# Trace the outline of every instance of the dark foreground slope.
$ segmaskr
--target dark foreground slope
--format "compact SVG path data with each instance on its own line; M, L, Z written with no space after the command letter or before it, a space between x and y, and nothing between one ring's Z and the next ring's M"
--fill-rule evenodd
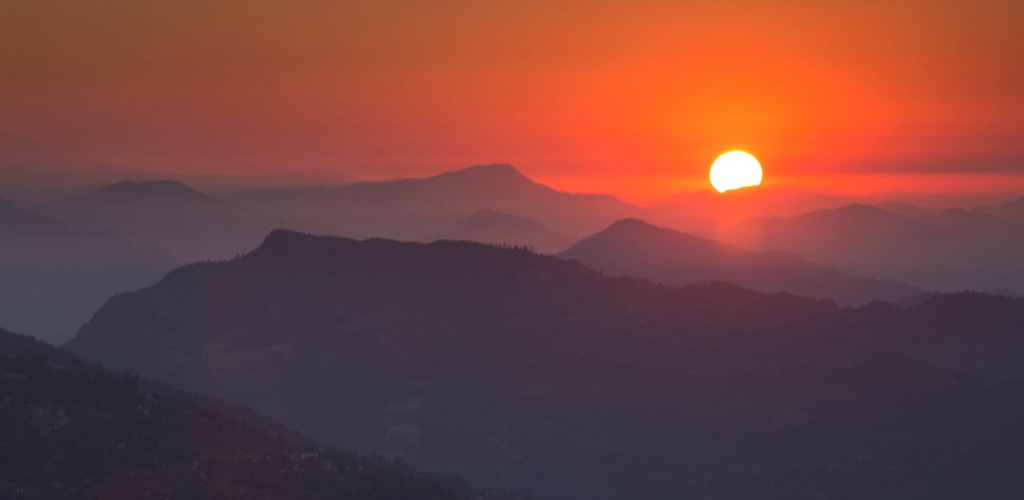
M217 403L147 384L134 376L109 372L87 365L69 354L32 339L0 330L0 498L8 499L302 499L335 499L424 500L473 498L458 483L430 478L394 461L324 451L312 445L296 445L275 427L238 408L231 417Z
M785 294L766 295L719 282L674 289L629 278L607 278L581 264L522 251L462 242L424 244L314 237L278 230L252 253L226 263L193 265L176 270L153 288L112 298L67 347L87 357L252 406L326 442L360 450L393 452L432 470L554 497L598 499L753 498L1014 498L1022 492L1021 459L1024 431L1017 423L1024 414L1024 301L973 294L941 295L905 310L877 302L856 310Z
M808 297L833 300L844 305L863 305L875 300L897 303L911 297L922 294L923 290L907 285L851 275L810 262L794 254L779 252L754 252L693 235L650 225L637 219L626 219L617 222L605 230L582 240L558 256L573 259L610 274L635 276L670 285L683 285L700 281L725 280L759 291L770 292L787 292Z

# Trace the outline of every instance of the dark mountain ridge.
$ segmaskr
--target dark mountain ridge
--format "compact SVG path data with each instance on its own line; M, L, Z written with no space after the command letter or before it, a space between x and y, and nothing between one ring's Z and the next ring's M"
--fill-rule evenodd
M984 492L987 498L1010 498L1021 491L1019 455L1008 453L1024 443L1020 427L1024 349L1024 301L977 294L938 295L905 309L879 302L855 309L785 294L763 294L721 282L669 287L633 278L609 278L578 263L517 249L448 241L423 244L374 239L362 241L275 231L255 251L228 262L190 265L173 271L154 287L113 297L66 347L82 356L255 408L325 442L352 449L393 453L434 471L463 476L485 484L558 497L602 499L734 498L961 498L965 492Z

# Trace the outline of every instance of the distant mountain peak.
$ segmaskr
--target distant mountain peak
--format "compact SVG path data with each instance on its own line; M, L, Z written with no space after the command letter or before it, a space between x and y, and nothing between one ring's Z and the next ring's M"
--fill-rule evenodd
M782 252L754 252L714 240L654 225L635 218L618 220L603 231L586 238L558 255L616 275L630 275L672 285L682 285L711 280L725 280L764 292L774 293L783 291L810 297L831 299L845 304L858 305L874 299L897 300L916 294L921 291L902 284L892 284L845 274L808 261L794 254Z
M543 253L551 253L565 249L574 242L574 238L561 234L534 220L529 218L485 208L477 211L471 216L459 224L451 234L453 239L474 241L495 244L506 244L531 246Z
M682 231L655 225L637 218L624 218L613 223L607 228L593 236L625 238L669 238L676 243L686 242L690 244L697 244L705 246L725 247L729 246Z
M171 180L161 180L159 181L124 181L109 185L94 192L93 194L100 195L112 195L116 196L140 194L151 195L190 195L203 194L180 182Z
M320 236L288 229L274 229L265 237L263 241L252 253L271 253L283 249L293 248L297 246L314 245L320 242L324 243L329 242L356 242L346 238L334 236Z
M606 230L607 231L627 230L646 229L664 229L637 218L623 218L612 223Z
M511 225L519 227L526 226L533 228L542 228L544 226L529 218L521 216L486 208L477 211L472 215L460 224L460 228L469 228L481 225L489 226L496 225L506 227Z
M831 209L824 209L793 217L792 219L808 218L809 219L826 218L834 220L887 220L894 221L906 219L906 217L884 209L872 205L861 203L853 203L842 207ZM774 218L777 219L786 219L784 218Z
M434 179L465 179L473 181L483 182L525 183L532 184L536 183L510 164L486 164L472 166L459 170L443 173L431 178Z
M459 170L452 172L453 173L471 174L512 176L526 178L526 176L513 166L509 164L481 164L479 165L475 165Z

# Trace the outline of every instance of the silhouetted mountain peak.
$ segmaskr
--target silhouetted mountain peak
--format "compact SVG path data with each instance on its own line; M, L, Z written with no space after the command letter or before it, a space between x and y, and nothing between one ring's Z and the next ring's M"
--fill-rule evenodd
M274 261L279 260L292 261L298 259L310 263L321 262L325 260L342 259L352 255L353 250L361 246L362 241L341 237L316 235L285 229L275 229L269 233L258 247L246 256L263 261Z
M444 173L424 179L419 180L420 182L453 184L462 187L479 188L495 186L504 187L526 186L527 187L540 186L509 164L475 165L464 169ZM417 180L406 180L398 182L412 182Z
M501 180L524 180L533 182L513 166L508 164L486 164L472 166L443 175L447 175L467 177L473 176L478 177Z
M287 229L275 229L268 234L263 241L252 253L272 253L280 250L310 245L314 245L318 242L325 241L356 241L340 237L329 237L319 236Z
M615 222L606 229L590 237L606 241L612 239L622 240L636 246L649 245L670 240L675 244L699 245L703 247L724 246L729 245L720 245L716 242L687 233L671 229L653 225L643 220L635 218L625 218Z
M661 229L638 218L625 218L616 221L609 226L606 231L622 231L645 230Z
M776 218L772 220L807 221L813 221L844 224L869 225L882 224L891 225L908 219L908 218L872 205L860 203L855 203L834 209L824 209L789 218Z

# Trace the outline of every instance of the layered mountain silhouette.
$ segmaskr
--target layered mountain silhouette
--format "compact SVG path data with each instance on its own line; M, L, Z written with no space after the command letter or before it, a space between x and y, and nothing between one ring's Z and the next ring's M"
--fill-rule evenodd
M971 293L933 296L905 309L879 302L855 310L787 294L763 294L722 282L671 288L632 278L608 278L582 264L526 251L467 242L403 243L378 239L362 241L275 231L255 251L228 262L196 264L177 269L151 288L112 297L66 347L87 358L255 408L324 442L358 450L389 452L436 471L553 497L604 499L747 498L1011 498L1021 493L1024 399L1024 301Z
M65 342L108 297L116 293L140 288L151 284L174 266L170 258L161 252L140 249L108 233L76 231L57 221L29 210L4 199L0 199L0 314L0 321L53 342Z
M854 204L839 209L821 210L793 217L751 218L720 233L722 240L751 249L797 252L808 259L852 273L904 282L931 289L949 291L972 289L985 291L1008 290L1018 293L1024 289L1024 262L1019 257L1024 254L1024 227L1019 220L976 211L949 209L934 215L907 217L868 205Z
M1024 196L1006 203L995 206L986 206L974 208L975 210L1005 217L1018 218L1024 218Z
M747 217L762 216L768 217L797 215L812 210L838 207L848 203L844 198L822 193L784 186L765 185L752 189L741 189L720 193L710 190L703 190L678 194L646 210L643 218L660 225L684 230L696 234L714 238L718 231L725 227L739 222Z
M65 352L28 337L0 330L0 392L5 396L0 404L0 498L272 498L276 499L341 498L449 500L492 498L496 496L471 490L458 481L427 476L397 462L325 450L250 411L154 385L129 374L110 372L84 363Z
M297 188L320 185L334 187L361 182L360 178L340 172L325 170L308 171L258 175L232 175L201 173L163 173L157 174L164 178L172 178L206 192L233 194L243 190L254 189L281 188Z
M829 299L845 305L863 305L876 299L896 303L921 294L923 290L907 285L848 275L834 269L812 263L794 254L781 252L753 252L693 235L651 225L636 219L625 219L617 222L604 231L584 239L558 256L573 259L612 275L630 275L672 285L682 285L703 281L726 280L754 290L766 292L787 292L808 297Z
M615 220L639 212L641 208L624 203L609 195L564 193L534 182L509 165L481 165L425 178L359 183L336 188L274 189L244 191L231 198L263 212L279 214L289 219L315 221L333 233L359 237L386 237L409 240L430 240L448 236L463 221L482 208L532 219L560 233L583 234L596 231Z
M894 201L896 202L884 202L876 205L877 207L889 212L900 215L913 218L927 216L935 216L941 213L944 209L933 207L924 207L911 204L904 202Z
M532 247L542 253L554 253L567 249L577 238L556 232L532 220L522 217L502 213L487 209L482 209L464 221L451 233L450 238L458 240L464 240L503 245L516 245Z
M75 228L85 230L109 230L140 246L163 249L181 262L200 260L229 258L250 248L261 240L263 235L281 223L275 217L262 214L200 192L178 182L170 181L153 181L149 182L120 182L84 195L57 200L38 207L41 211Z

